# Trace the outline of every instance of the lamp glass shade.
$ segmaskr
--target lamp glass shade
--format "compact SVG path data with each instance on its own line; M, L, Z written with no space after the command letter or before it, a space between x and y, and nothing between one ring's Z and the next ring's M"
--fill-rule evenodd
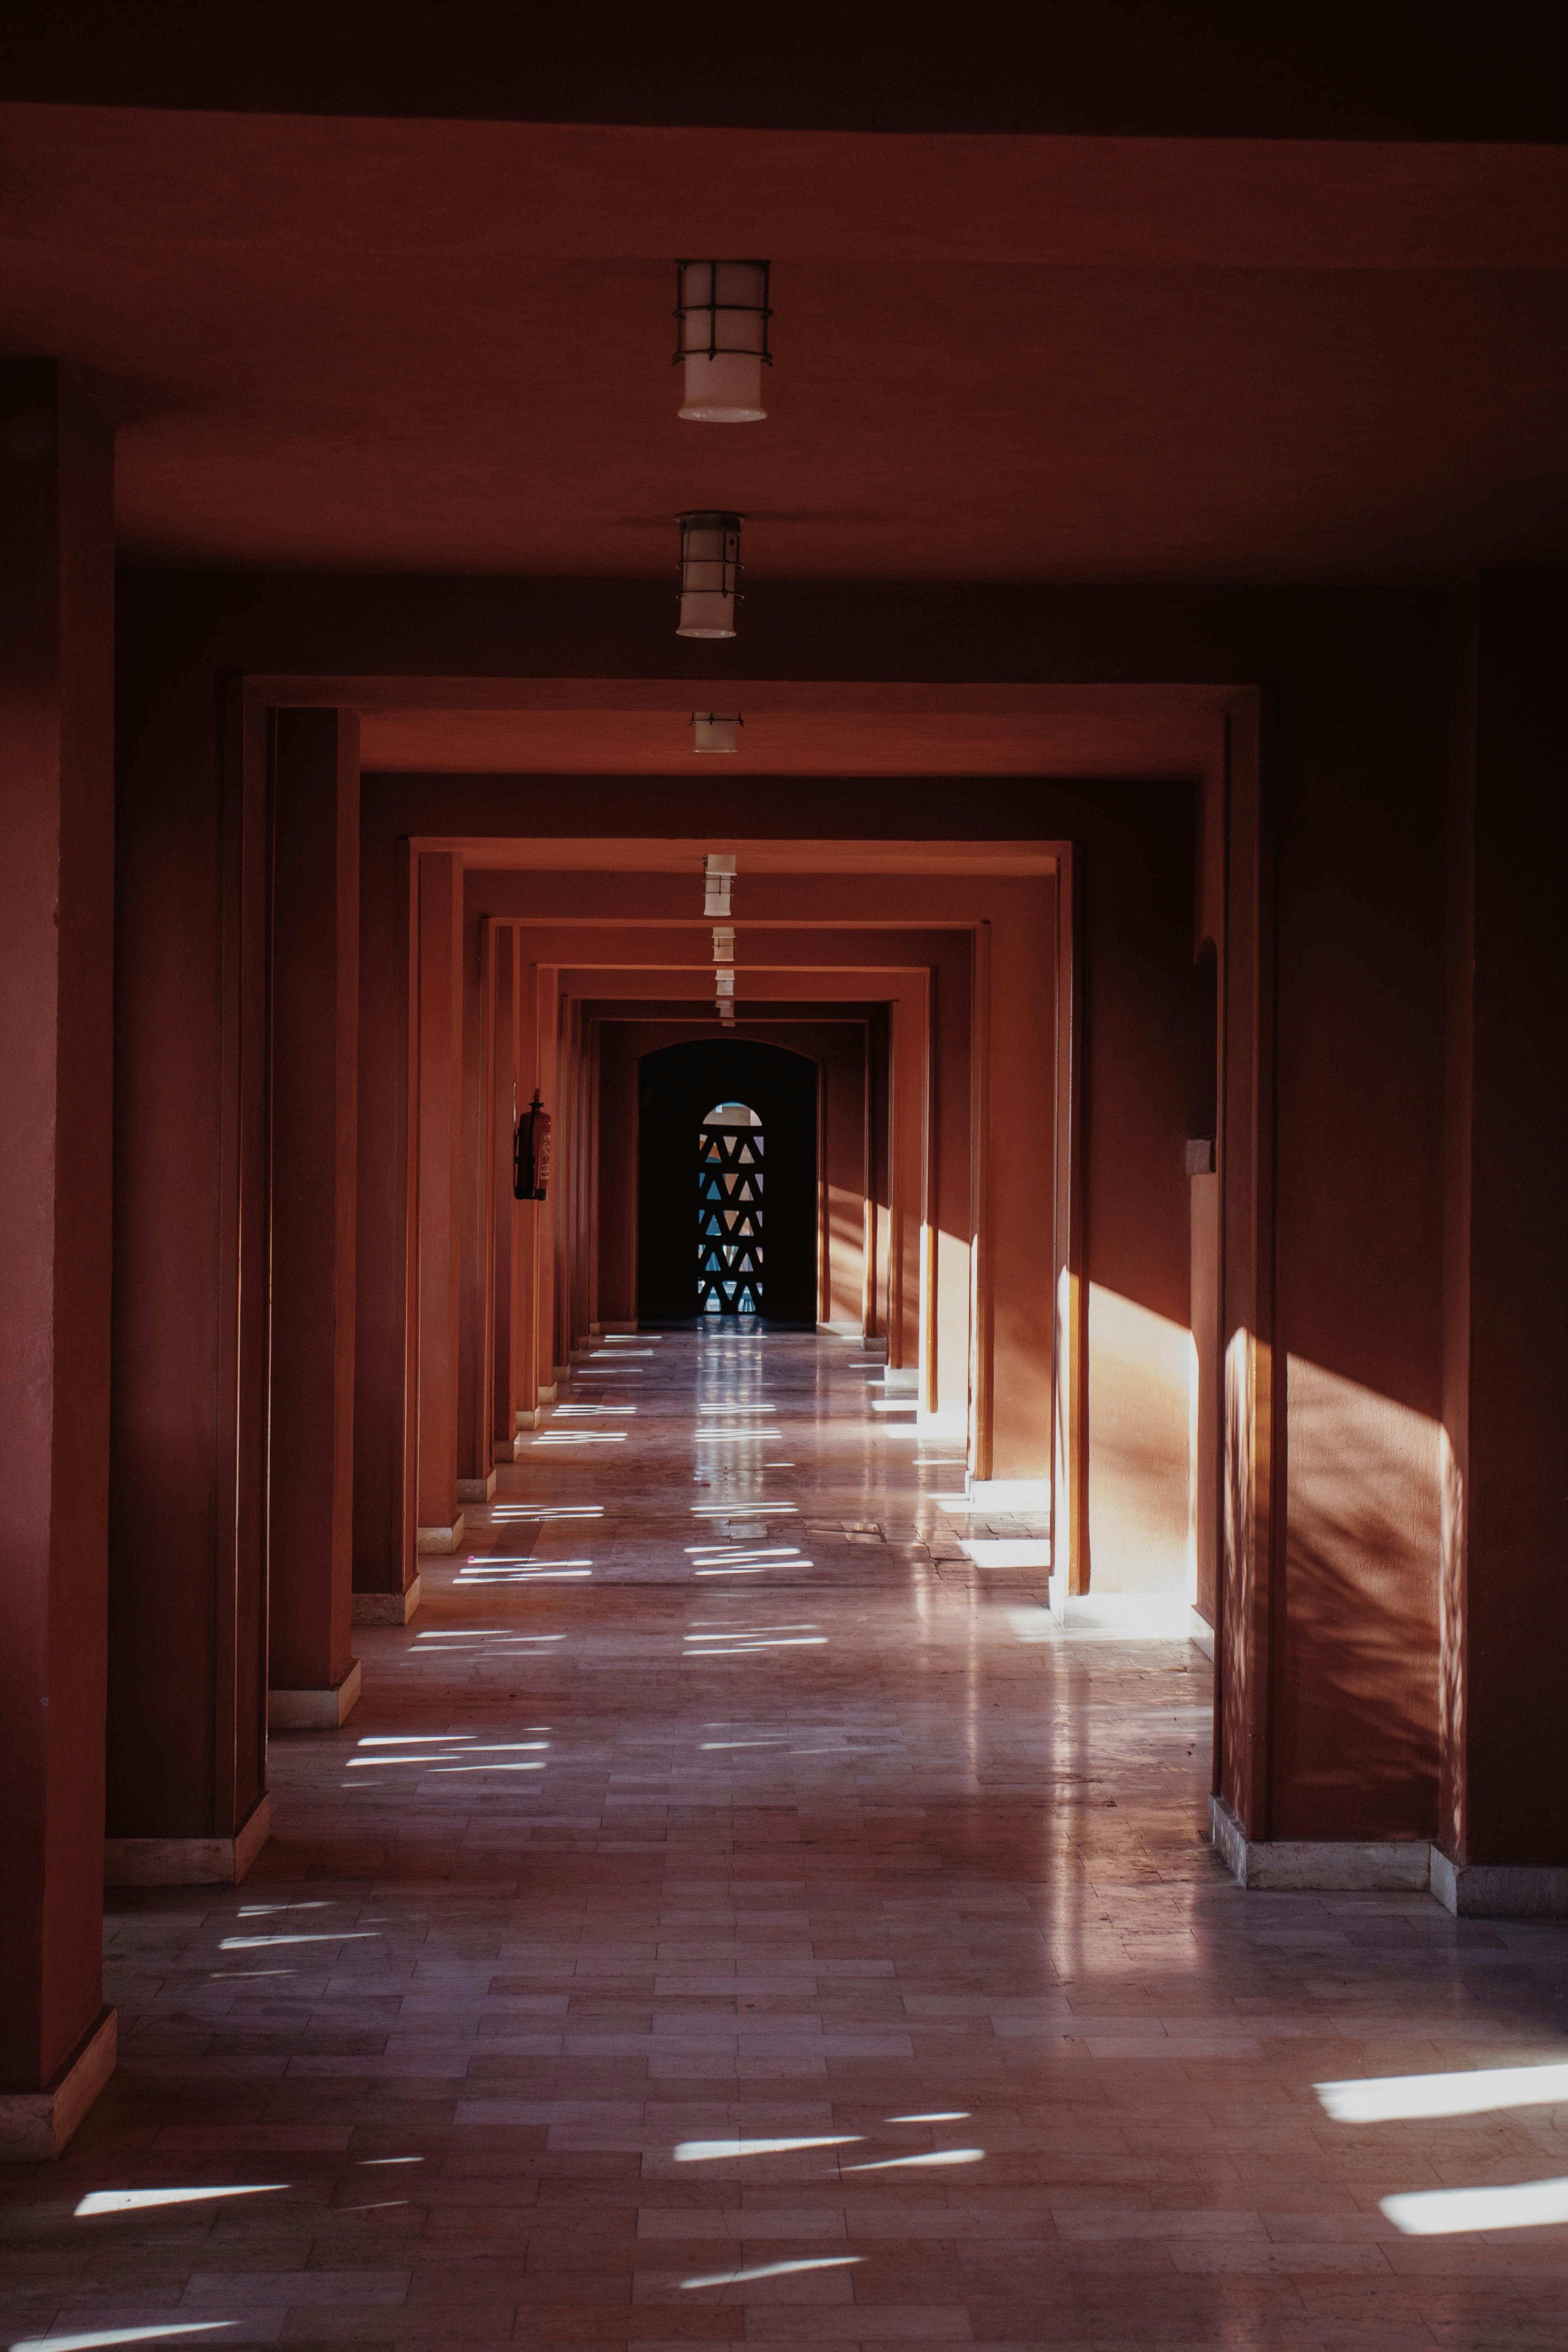
M686 638L727 639L735 637L733 593L714 590L682 591L680 598L680 612L677 634Z
M700 754L734 754L738 749L739 717L712 714L692 714L693 751Z
M762 362L760 355L722 351L715 355L689 353L684 360L684 396L678 414L684 420L731 423L763 421L768 415L762 399Z

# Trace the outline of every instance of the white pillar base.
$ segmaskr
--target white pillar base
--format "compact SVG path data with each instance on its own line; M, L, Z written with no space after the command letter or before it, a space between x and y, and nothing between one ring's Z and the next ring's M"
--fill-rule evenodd
M0 2163L34 2163L56 2160L62 2153L117 2065L117 2012L106 2006L82 2040L45 2087L36 2092L0 2093Z
M890 1393L918 1395L921 1383L919 1367L887 1368L882 1374L882 1385Z
M1507 1918L1568 1917L1568 1866L1456 1864L1435 1845L1430 1850L1430 1892L1448 1912L1458 1916Z
M416 1573L405 1592L355 1592L353 1596L352 1622L361 1625L403 1625L410 1621L419 1607L421 1597L421 1580Z
M117 1888L237 1885L243 1881L270 1833L270 1796L264 1792L241 1829L231 1838L110 1838L105 1841L105 1885Z
M1048 1514L1051 1506L1052 1482L1048 1476L1037 1478L967 1479L968 1496L972 1508L985 1508L1002 1515L1015 1514L1031 1516Z
M356 1657L336 1685L318 1688L269 1688L268 1699L268 1723L270 1730L315 1729L335 1730L346 1721L361 1696L362 1664Z
M497 1486L497 1474L493 1467L484 1478L459 1478L457 1483L458 1501L468 1504L488 1504L494 1496Z
M1322 1841L1249 1841L1234 1811L1221 1797L1210 1796L1211 1843L1239 1886L1264 1890L1315 1892L1427 1892L1430 1874L1430 1847L1425 1840L1377 1842Z
M456 1552L463 1540L466 1524L465 1515L460 1509L454 1520L447 1526L418 1527L416 1536L416 1553L421 1556L446 1556Z

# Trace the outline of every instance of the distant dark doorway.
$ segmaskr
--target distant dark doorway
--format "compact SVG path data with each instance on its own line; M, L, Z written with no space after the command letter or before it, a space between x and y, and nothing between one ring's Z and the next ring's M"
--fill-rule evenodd
M719 1039L664 1048L641 1059L639 1104L638 1318L651 1323L734 1316L814 1326L816 1320L817 1200L817 1064L808 1057L769 1045Z

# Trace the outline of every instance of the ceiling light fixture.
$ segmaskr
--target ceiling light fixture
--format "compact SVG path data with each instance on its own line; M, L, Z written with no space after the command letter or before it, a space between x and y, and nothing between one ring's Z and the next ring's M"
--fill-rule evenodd
M741 713L730 714L692 712L691 717L694 753L734 754L738 750L738 732L743 722Z
M762 369L768 364L769 263L765 261L684 260L678 263L678 302L679 346L673 359L684 362L684 398L679 413L686 420L732 423L760 421L767 415L762 402Z
M736 870L735 853L710 853L704 858L704 916L730 916L731 910L731 894Z
M677 632L680 636L713 639L733 637L741 561L741 515L704 510L679 515L679 615Z

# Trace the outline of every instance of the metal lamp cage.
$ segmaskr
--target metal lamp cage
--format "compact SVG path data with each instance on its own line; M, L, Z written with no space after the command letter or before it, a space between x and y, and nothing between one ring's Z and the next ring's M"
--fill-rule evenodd
M678 300L674 314L679 323L679 343L671 363L693 357L715 358L729 353L758 358L766 365L773 364L768 341L770 263L766 261L679 260L678 267Z
M741 530L743 518L735 513L701 510L679 515L679 593L682 597L700 594L740 600Z

